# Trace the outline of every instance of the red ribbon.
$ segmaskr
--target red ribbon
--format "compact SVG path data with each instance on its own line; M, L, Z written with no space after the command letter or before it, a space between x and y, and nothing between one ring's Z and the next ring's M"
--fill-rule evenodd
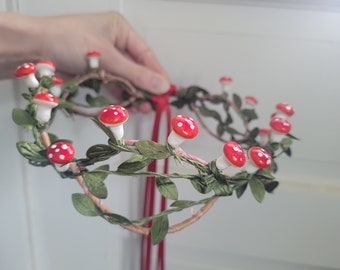
M170 106L168 100L170 95L175 95L176 91L176 87L172 84L168 92L162 95L152 97L152 101L155 106L155 116L152 135L152 141L159 142L159 133L162 114L164 111L166 114L166 127L167 135L169 135L171 127L171 111ZM155 177L147 177L145 190L143 216L145 217L154 215L155 205L156 192L156 188ZM152 256L152 243L150 235L143 235L141 241L141 270L151 270ZM158 248L156 270L165 270L165 239L158 244ZM156 172L157 168L157 163L155 159L148 167L148 172ZM160 202L160 211L166 210L166 198L162 195ZM168 171L168 159L165 159L164 162L163 172L165 175ZM146 224L147 228L152 226L152 221L150 221Z

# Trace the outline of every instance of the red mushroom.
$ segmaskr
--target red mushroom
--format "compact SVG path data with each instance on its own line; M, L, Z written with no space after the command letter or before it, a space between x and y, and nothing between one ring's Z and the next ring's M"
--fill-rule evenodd
M50 88L52 94L57 97L61 97L60 96L62 92L62 85L64 84L64 80L62 78L58 77L52 77L52 81L54 85Z
M295 111L293 107L286 103L278 103L276 106L277 111L276 112L275 117L279 117L287 119L288 118L294 115Z
M36 78L35 76L36 66L32 63L25 63L16 68L15 73L14 72L15 77L23 79L28 87L31 88L35 88L39 86L39 82Z
M194 119L188 116L184 115L178 115L173 118L171 123L172 125L172 130L168 137L167 141L171 146L175 148L179 146L185 139L191 139L197 136L198 134L198 126Z
M96 51L91 51L87 53L88 62L90 69L98 69L99 65L99 57L101 56L100 52Z
M47 150L47 156L48 160L55 164L55 168L59 171L62 172L68 170L69 166L68 166L70 161L72 160L75 154L75 150L72 144L71 144L67 142L58 141L50 145Z
M245 99L246 104L250 106L251 108L255 107L258 103L258 101L255 97L251 96L246 96Z
M124 133L124 131L123 124L127 121L129 116L128 112L124 107L117 105L111 105L102 109L99 114L99 121L111 129L116 139L119 140L123 137Z
M223 149L223 155L220 156L216 161L216 167L221 170L222 170L230 166L237 167L242 167L245 165L246 161L246 157L245 153L243 149L238 143L233 141L228 141L230 142L225 143Z
M272 118L270 122L271 132L271 141L276 142L280 142L284 136L285 135L289 133L291 129L291 125L289 121L283 118L275 117L273 118Z
M55 64L52 62L48 60L41 60L36 64L37 68L38 76L40 78L44 76L50 77L54 76L56 68Z
M46 93L41 92L34 95L33 101L37 106L36 112L36 116L35 116L38 121L42 123L45 123L49 121L51 116L51 112L54 107L58 106L58 99L54 96L52 94Z
M222 87L222 91L225 93L228 93L229 89L230 91L230 86L233 81L234 80L230 77L224 76L220 78L219 81Z
M260 130L259 128L258 137L258 141L261 146L265 146L268 143L270 134L270 129L265 128L261 128Z
M263 169L268 168L272 165L272 158L268 152L264 149L260 147L254 146L256 147L251 147L248 151L248 162L246 170L250 173L253 173L259 169Z

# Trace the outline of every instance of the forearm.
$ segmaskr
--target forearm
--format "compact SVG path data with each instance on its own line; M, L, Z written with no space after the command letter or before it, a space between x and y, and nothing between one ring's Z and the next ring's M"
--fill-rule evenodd
M39 44L38 36L43 34L39 28L39 24L37 23L35 18L15 13L0 12L0 79L11 78L13 77L13 73L16 67L24 62L36 62L40 57L41 48L42 44Z

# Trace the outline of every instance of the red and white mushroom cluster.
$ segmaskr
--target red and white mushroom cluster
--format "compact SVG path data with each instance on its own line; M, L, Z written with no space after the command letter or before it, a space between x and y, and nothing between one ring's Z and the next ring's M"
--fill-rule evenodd
M58 141L50 145L47 149L47 156L48 160L54 164L56 169L57 170L61 172L67 171L69 167L69 164L72 160L75 154L75 150L72 144L67 142L62 141Z
M271 131L270 138L272 142L280 142L286 134L287 135L291 130L291 124L288 119L292 116L294 115L295 111L293 107L286 103L278 103L276 106L276 112L272 114L272 119L271 117L270 123Z
M260 147L251 147L246 154L246 151L238 143L233 141L225 142L223 149L223 153L220 157L216 159L216 167L221 170L223 170L229 167L242 168L246 171L250 173L255 173L258 169L262 169L269 168L272 164L272 158L268 152L264 149Z

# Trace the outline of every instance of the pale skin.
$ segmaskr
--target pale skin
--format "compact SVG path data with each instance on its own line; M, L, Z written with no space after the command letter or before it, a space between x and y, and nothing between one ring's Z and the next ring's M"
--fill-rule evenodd
M149 46L131 26L123 16L114 12L41 17L28 16L16 13L0 12L0 79L13 78L13 73L17 66L25 62L36 62L42 59L50 60L56 64L59 75L66 78L85 73L88 67L86 56L86 52L95 50L101 52L100 67L107 72L125 78L137 86L153 94L161 94L169 90L170 84L168 75Z

